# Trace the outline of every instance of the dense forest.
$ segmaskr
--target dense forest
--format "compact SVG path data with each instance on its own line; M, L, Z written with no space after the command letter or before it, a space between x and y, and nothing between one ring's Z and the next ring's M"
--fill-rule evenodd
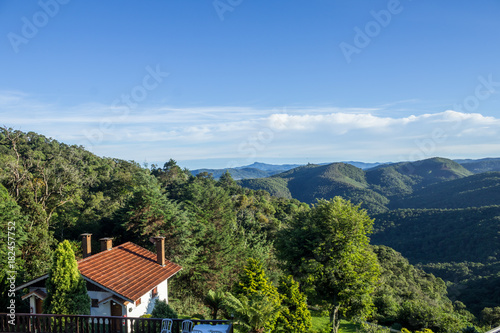
M352 165L341 163L325 165L306 165L263 179L247 179L239 181L242 186L256 190L265 189L277 197L294 198L312 204L318 199L340 195L366 208L375 219L375 229L371 239L374 244L387 245L402 253L411 263L432 273L446 281L450 298L464 303L478 317L484 308L498 307L500 303L499 285L500 281L500 263L499 259L500 239L500 184L499 159L465 160L454 161L443 158L431 158L423 161L385 164L363 170Z
M227 172L217 179L205 171L194 176L171 160L162 165L142 166L134 162L96 156L82 147L68 145L32 132L26 133L5 128L0 131L0 217L2 244L6 244L6 231L9 220L16 223L17 279L21 283L46 273L54 248L64 240L70 240L77 254L81 255L79 234L92 232L94 240L104 237L113 237L115 244L131 241L153 251L150 236L166 236L166 257L184 268L172 281L170 289L171 306L180 314L189 315L202 314L208 316L210 312L203 301L210 290L234 292L250 259L260 263L270 283L277 286L289 274L294 275L293 265L287 265L285 259L302 244L283 246L300 223L318 220L319 208L330 204L312 205L315 197L331 198L342 196L361 206L354 208L375 217L373 244L366 250L373 254L381 275L370 292L373 305L366 313L369 320L397 328L405 327L412 330L430 328L436 332L454 332L472 325L483 330L500 323L500 300L497 294L483 298L463 297L467 288L492 294L499 280L497 255L500 208L494 206L474 209L438 207L433 210L422 208L393 209L390 205L393 198L420 194L419 190L445 180L452 181L471 176L471 172L455 164L430 178L425 176L430 166L423 163L418 172L404 165L377 168L370 173L349 165L306 166L289 170L277 177L266 178L266 190L242 187ZM2 248L1 289L6 288L6 249ZM411 241L412 227L422 234L422 238L435 237L426 244ZM321 309L324 305L311 296L309 306ZM434 261L432 243L444 249ZM319 167L324 179L315 179L314 173ZM455 248L454 240L461 240L463 247ZM272 196L273 188L279 189L281 196ZM445 234L451 230L455 239L449 239ZM483 179L476 179L473 184L484 184ZM307 281L297 273L296 281ZM301 190L300 183L308 183L308 187ZM449 191L463 185L456 183ZM375 186L372 177L380 180ZM325 184L326 178L336 180ZM409 263L420 263L418 268Z
M448 281L449 297L462 302L467 305L472 312L478 315L486 307L494 307L500 305L500 291L498 287L500 280L500 262L498 258L500 254L500 206L486 206L455 209L400 209L374 216L378 222L372 241L377 244L384 244L402 252L412 263L418 263L418 266Z

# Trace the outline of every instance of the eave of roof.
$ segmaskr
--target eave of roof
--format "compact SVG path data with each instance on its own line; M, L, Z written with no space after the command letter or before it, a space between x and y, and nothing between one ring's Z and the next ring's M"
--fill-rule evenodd
M47 297L47 293L39 289L37 289L21 297L22 301L23 300L33 295L34 295L42 300L46 300L44 299Z
M39 277L25 283L21 285L16 287L15 290L17 291L27 287L35 283L48 278L48 274L46 274L44 275Z
M113 301L117 303L121 304L125 306L129 304L129 302L118 297L114 296L110 296L98 302L100 304L106 303L110 301Z
M128 301L133 302L134 300L128 298L104 286L97 283L89 278L83 275L84 280L97 286L105 291L110 293L118 297L123 298L124 298Z

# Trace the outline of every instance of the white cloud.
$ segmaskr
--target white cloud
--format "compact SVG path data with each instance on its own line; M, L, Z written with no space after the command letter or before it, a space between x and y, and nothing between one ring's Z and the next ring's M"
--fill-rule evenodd
M457 155L461 157L476 156L479 151L484 156L496 156L500 150L500 119L475 113L467 113L450 110L435 113L407 114L401 117L378 115L384 112L384 108L290 108L256 109L248 107L200 107L196 108L162 107L113 108L108 105L92 104L79 105L67 108L61 106L40 102L21 92L0 92L0 124L26 131L34 131L71 144L80 144L101 155L134 160L164 161L170 158L185 160L221 158L252 162L261 158L321 158L325 161L346 160L382 161Z
M381 130L387 130L391 128L398 128L402 126L408 127L412 126L417 127L422 127L431 125L435 126L435 123L441 123L445 126L450 124L454 128L475 124L483 124L500 125L500 120L492 117L486 117L479 114L468 114L449 110L444 112L432 114L425 114L417 116L411 115L406 117L398 118L381 117L371 114L334 113L326 115L318 115L304 114L300 115L278 114L273 114L268 118L270 127L275 130L305 130L314 131L320 128L329 127L333 129L339 128L343 129L342 133L358 129Z
M384 118L375 116L371 114L358 114L337 112L325 115L316 115L308 114L300 115L274 114L269 117L269 124L272 129L279 130L302 130L315 131L319 128L329 127L332 129L340 130L342 134L353 129L360 129L364 128L371 129L382 129L398 123L404 123L409 121L412 119L395 119L384 117Z

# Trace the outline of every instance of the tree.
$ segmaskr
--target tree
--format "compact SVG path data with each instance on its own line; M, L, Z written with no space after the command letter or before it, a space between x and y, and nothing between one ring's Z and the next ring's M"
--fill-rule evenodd
M476 327L472 326L468 326L464 328L461 331L461 333L479 333L479 332ZM424 331L425 333L425 330Z
M0 180L7 188L20 207L23 214L29 217L30 222L27 227L26 232L30 234L22 249L27 279L46 273L48 267L44 264L50 262L51 248L54 244L53 235L53 230L58 228L61 232L74 220L68 216L64 218L57 218L63 208L69 210L68 206L80 201L81 187L84 178L78 167L81 160L79 156L74 155L77 148L63 144L32 132L26 133L5 128L0 128Z
M163 168L157 168L154 164L152 167L152 175L154 175L166 189L171 190L181 183L185 182L189 177L190 173L182 170L173 159L171 159L164 164Z
M251 297L247 297L241 294L238 298L229 293L228 293L224 303L227 312L233 315L238 322L238 325L243 332L248 333L261 333L269 331L268 326L269 319L278 316L282 308L262 293L255 294Z
M44 303L44 313L59 314L65 314L69 315L74 314L90 315L90 311L91 301L88 295L85 281L78 271L78 266L76 261L74 252L69 241L66 240L59 244L53 255L52 267L49 272L49 276L46 283L47 289L47 297Z
M197 250L196 257L191 266L183 265L183 278L187 278L185 286L179 286L180 279L176 278L175 284L179 287L192 290L194 295L200 299L204 297L207 289L222 290L235 284L238 274L247 257L247 247L243 235L239 232L233 202L228 190L218 187L213 179L201 177L193 177L183 189L182 206L194 216L191 225L194 243Z
M232 177L229 171L227 169L220 177L217 183L223 187L228 188L235 187L237 186L236 182Z
M280 278L280 283L278 287L278 291L282 298L283 309L279 318L278 317L278 322L286 332L308 332L312 325L311 320L312 320L310 312L307 307L307 298L299 289L299 283L295 281L291 275Z
M217 318L218 311L222 308L225 297L225 293L221 291L219 291L209 290L207 294L204 299L204 302L206 306L210 308L211 312L211 317L216 320Z
M276 307L281 307L281 298L277 290L267 278L261 262L253 258L249 258L239 277L239 281L235 287L235 291L238 296L244 296L250 299L250 303L255 298L260 298L265 297L269 303ZM273 331L280 313L278 312L268 317L265 326L265 331Z
M493 308L484 308L481 312L481 316L482 322L486 325L491 328L500 325L500 307L495 307Z
M460 301L451 302L447 295L447 289L444 281L428 273L409 264L408 260L394 250L385 246L373 246L373 251L377 256L382 272L379 282L372 296L377 310L370 318L376 320L379 325L390 326L397 323L412 330L416 330L424 328L430 328L435 332L443 332L452 331L457 332L468 325L472 325L475 317L467 311L466 306Z
M292 221L289 227L281 231L277 245L279 257L285 262L289 271L295 273L298 279L302 281L310 298L328 309L333 332L337 332L341 316L349 319L366 317L373 310L373 303L371 295L380 274L380 267L375 255L370 248L368 234L372 232L373 221L359 205L355 206L340 197L336 197L331 200L320 200L311 210L300 215Z
M115 216L115 220L122 221L125 231L119 230L125 235L125 239L133 241L139 245L144 246L150 246L149 239L155 236L166 236L165 243L166 257L173 262L183 265L190 265L194 263L195 257L197 250L193 245L193 241L191 235L191 222L188 215L173 201L169 199L162 190L157 179L149 174L149 170L140 170L136 173L135 177L138 184L134 190L133 194L126 202L124 208L118 211Z

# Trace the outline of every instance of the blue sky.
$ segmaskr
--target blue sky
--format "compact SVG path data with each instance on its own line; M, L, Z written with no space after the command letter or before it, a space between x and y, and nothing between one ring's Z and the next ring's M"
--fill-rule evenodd
M500 157L500 2L494 0L470 1L392 0L388 1L304 0L244 0L94 1L58 0L18 1L0 2L0 124L27 132L34 131L66 143L82 145L98 155L161 164L172 158L187 168L239 166L258 161L279 164L354 160L367 162L413 160L437 156L452 158Z

